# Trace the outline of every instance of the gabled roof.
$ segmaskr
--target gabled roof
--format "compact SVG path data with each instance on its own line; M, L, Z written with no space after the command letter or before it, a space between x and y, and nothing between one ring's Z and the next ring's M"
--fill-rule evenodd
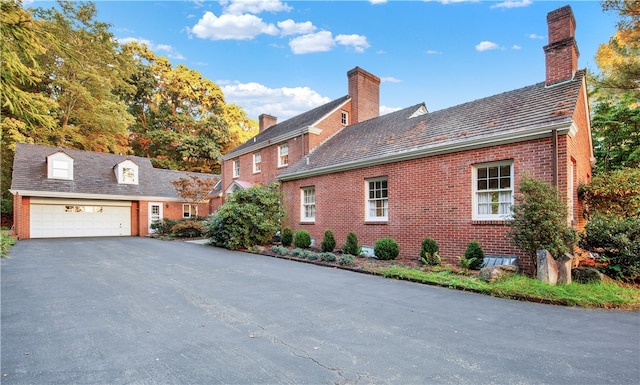
M213 178L219 180L220 175L167 170L154 168L148 158L126 155L120 155L59 148L32 144L18 143L16 148L11 189L12 193L28 194L33 196L52 197L110 199L151 199L180 200L171 181L191 175L195 175L201 178ZM73 180L48 179L47 168L47 156L61 151L74 159L74 167ZM138 165L138 184L122 184L118 183L113 167L125 160L130 160Z
M457 151L531 139L548 135L552 129L571 130L572 117L584 79L585 71L579 71L573 80L546 88L544 82L434 112L421 114L415 112L424 110L424 104L419 104L376 118L346 127L323 144L317 147L297 163L292 165L279 176L279 180L290 180L339 171Z
M301 130L313 128L319 122L332 112L343 105L349 100L349 96L344 96L282 122L272 126L264 130L249 140L223 156L224 161L246 153L254 151L291 138L302 134Z

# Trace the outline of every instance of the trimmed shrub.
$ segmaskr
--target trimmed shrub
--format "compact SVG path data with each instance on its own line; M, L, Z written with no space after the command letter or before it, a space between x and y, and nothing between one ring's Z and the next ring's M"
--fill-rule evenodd
M353 232L349 232L347 236L346 243L342 246L343 253L348 254L355 255L359 255L359 248L357 236Z
M323 240L321 244L321 250L324 252L333 252L336 246L336 241L333 234L331 230L326 230L324 234L324 236Z
M322 261L329 262L335 262L337 259L336 255L330 252L324 252L319 255L319 259Z
M355 259L353 255L347 254L343 254L339 259L338 261L340 265L344 266L348 266L356 264L355 263Z
M206 230L205 226L201 223L197 221L191 220L186 220L178 223L174 225L171 229L171 234L180 237L201 237Z
M295 249L291 250L291 255L298 257L304 257L304 255L305 251L299 248L293 248Z
M392 260L396 258L399 254L400 250L398 243L394 240L390 238L380 238L375 244L374 251L375 255L378 259L385 260Z
M425 238L422 242L420 254L420 259L423 264L428 265L440 265L442 261L438 253L439 247L434 239L430 238Z
M476 241L472 241L468 243L468 244L464 254L464 259L468 261L466 265L470 269L475 270L479 269L483 262L485 256L482 248L480 244ZM461 265L466 266L464 265L461 260Z
M294 239L294 244L297 248L301 248L304 249L310 247L311 243L311 238L310 233L306 230L299 230L295 232Z
M286 227L282 230L281 240L282 246L288 247L292 245L293 239L293 232L290 228Z
M320 257L316 254L308 251L304 251L303 258L305 258L312 261L320 259L318 258Z

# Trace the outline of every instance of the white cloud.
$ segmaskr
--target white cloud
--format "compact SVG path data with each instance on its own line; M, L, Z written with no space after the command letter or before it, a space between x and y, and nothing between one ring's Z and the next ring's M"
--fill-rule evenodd
M381 77L381 82L392 83L398 83L402 82L402 81L396 78L392 77Z
M279 32L274 25L265 23L262 19L254 15L249 14L237 15L224 14L218 17L208 10L197 23L189 31L201 39L222 40L249 40L261 34L275 35Z
M124 38L118 38L117 41L121 44L126 44L132 42L136 42L140 44L145 45L153 52L158 55L162 55L163 51L167 57L171 59L182 60L187 59L173 47L167 44L155 44L151 41L147 39L131 37L126 37Z
M531 39L544 39L544 36L538 35L534 33L530 34L527 36Z
M341 34L336 37L335 41L339 44L352 47L356 52L361 53L365 51L366 49L370 47L365 36L361 35L354 34L348 35Z
M266 86L255 82L245 83L220 81L216 84L227 84L221 86L227 102L236 104L243 107L250 117L257 118L260 114L265 113L276 116L280 122L316 107L329 102L330 98L322 96L308 87L292 87L270 88Z
M497 44L489 41L483 41L478 44L475 47L476 50L481 52L485 51L498 49L499 47Z
M383 4L387 3L387 0L369 0L369 1L372 5Z
M379 109L379 113L381 116L384 115L397 111L401 110L403 108L397 107L390 107L381 105Z
M522 47L516 44L512 46L512 49L516 50L520 50Z
M226 1L219 1L225 8L224 13L238 15L246 13L257 14L265 11L268 12L289 12L292 8L286 4L278 0L231 0L230 2Z
M308 34L313 32L317 29L310 21L298 23L290 19L288 19L277 23L277 25L280 29L280 34L283 36L301 34Z
M534 3L530 0L508 0L492 5L491 8L516 8L529 6L530 5Z
M293 39L289 42L289 46L294 54L304 54L318 52L323 52L330 51L336 44L330 31L321 31L316 33L308 34L297 37Z
M442 52L435 50L427 50L426 53L430 55L432 55L441 54Z

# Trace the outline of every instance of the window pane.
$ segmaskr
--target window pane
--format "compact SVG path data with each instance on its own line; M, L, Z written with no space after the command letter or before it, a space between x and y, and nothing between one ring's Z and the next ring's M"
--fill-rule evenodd
M501 178L500 181L500 187L501 189L510 188L510 178L508 177L504 178Z
M477 183L477 189L480 190L486 190L488 187L487 181L485 180L478 180Z
M498 180L496 179L490 179L489 182L489 189L497 189L498 187Z
M510 176L510 174L511 166L501 166L500 171L500 176L503 177Z
M491 167L488 169L489 175L489 177L492 178L498 177L498 167Z
M478 178L486 178L487 176L487 169L485 168L479 168L478 171Z

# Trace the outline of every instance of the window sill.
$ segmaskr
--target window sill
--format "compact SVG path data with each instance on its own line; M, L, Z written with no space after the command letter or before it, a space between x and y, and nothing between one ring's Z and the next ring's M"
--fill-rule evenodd
M288 163L287 165L278 165L277 168L279 169L288 167Z
M472 220L471 224L474 225L498 225L502 226L506 225L510 222L509 220L501 219L474 219L476 220Z
M299 222L300 225L315 225L315 220L304 220Z
M388 224L388 220L367 220L363 223L366 225L386 225Z

